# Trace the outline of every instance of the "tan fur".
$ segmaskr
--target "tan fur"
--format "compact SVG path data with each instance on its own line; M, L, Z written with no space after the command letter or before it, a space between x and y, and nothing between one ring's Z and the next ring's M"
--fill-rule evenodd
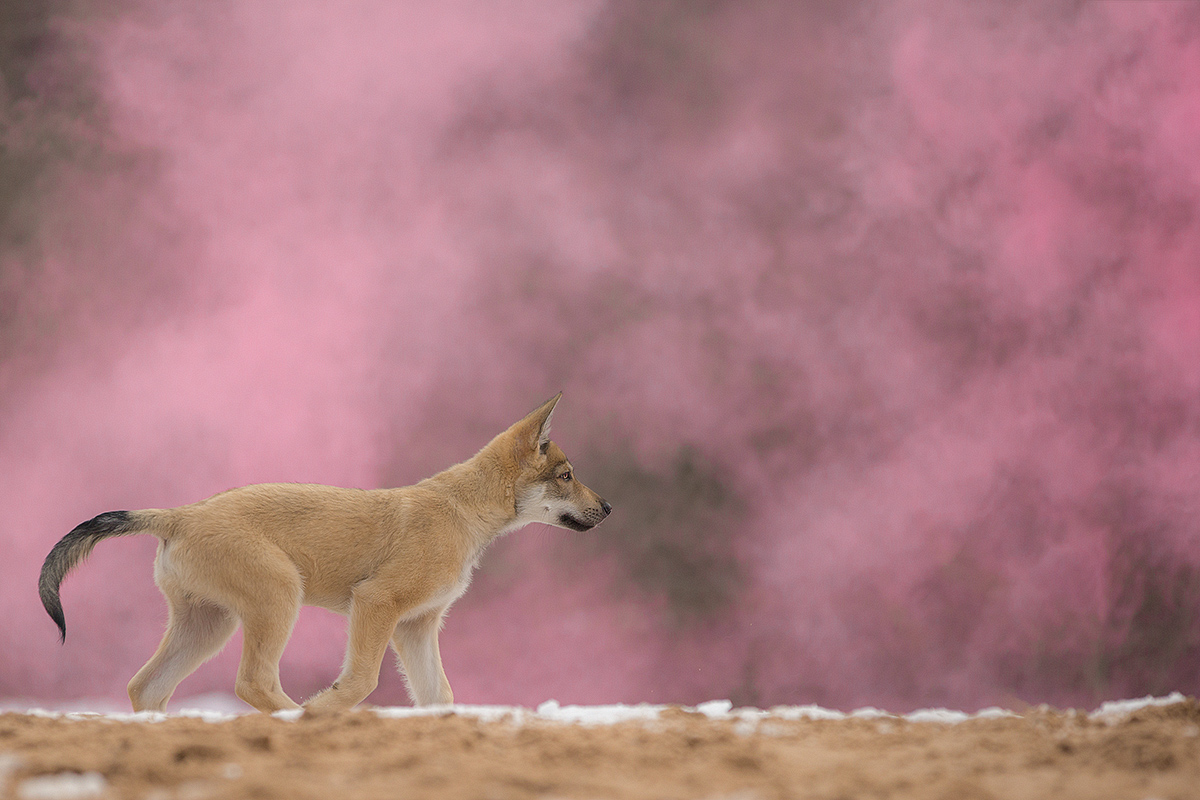
M161 539L153 574L169 605L168 629L155 654L128 684L134 710L163 710L179 682L222 648L240 621L245 639L234 691L239 697L264 713L297 707L280 686L278 664L302 605L320 606L348 616L348 646L342 671L336 682L304 703L310 709L349 709L365 699L377 685L381 662L390 643L398 655L413 701L418 705L451 703L454 699L438 652L438 632L448 607L462 595L486 546L497 536L536 521L584 531L606 518L611 506L574 478L564 453L548 439L550 417L561 393L495 438L475 456L411 487L367 491L315 485L263 484L231 490L191 505L172 509L129 512L131 530L102 534L152 533ZM82 555L55 556L52 552L43 571L57 603L57 583Z

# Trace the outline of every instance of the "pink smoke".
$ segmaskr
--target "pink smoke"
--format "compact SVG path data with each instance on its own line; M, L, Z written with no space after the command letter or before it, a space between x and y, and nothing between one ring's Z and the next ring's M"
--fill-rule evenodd
M151 580L152 540L107 541L63 586L69 638L61 648L33 590L42 556L75 523L106 509L178 505L249 481L298 480L362 486L406 484L465 456L557 389L566 390L554 431L585 480L615 504L614 518L589 536L530 529L498 543L444 629L442 650L457 699L466 702L734 701L888 706L1083 703L1147 692L1200 691L1200 542L1194 486L1200 469L1200 226L1195 222L1200 171L1200 15L1187 4L1149 2L981 8L935 3L888 5L544 3L411 5L361 1L336 12L314 3L128 9L112 17L60 19L63 40L87 55L101 111L79 123L100 156L57 164L38 215L36 255L4 255L7 275L22 258L39 264L9 335L40 345L6 349L0 492L8 518L0 595L11 621L0 629L0 696L115 696L156 645L165 611ZM340 618L315 611L304 615L284 661L284 688L301 698L335 677L344 640ZM231 687L237 642L181 686L179 696ZM404 689L389 666L373 702L401 703Z

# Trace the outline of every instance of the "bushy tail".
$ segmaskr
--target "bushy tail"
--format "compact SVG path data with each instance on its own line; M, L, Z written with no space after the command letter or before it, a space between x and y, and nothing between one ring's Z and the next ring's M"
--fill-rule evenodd
M67 574L81 561L87 557L98 542L106 538L146 531L146 527L138 512L114 511L104 513L77 526L54 546L44 561L39 582L39 594L45 608L60 630L61 640L65 642L65 619L60 598L60 585Z

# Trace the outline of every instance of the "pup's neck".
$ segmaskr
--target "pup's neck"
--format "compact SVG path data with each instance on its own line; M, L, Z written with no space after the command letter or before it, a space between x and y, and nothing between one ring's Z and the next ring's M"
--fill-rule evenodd
M478 546L483 547L499 536L513 531L527 524L529 520L521 520L517 513L512 464L507 463L506 454L503 449L488 446L468 460L449 468L430 479L443 483L466 529Z

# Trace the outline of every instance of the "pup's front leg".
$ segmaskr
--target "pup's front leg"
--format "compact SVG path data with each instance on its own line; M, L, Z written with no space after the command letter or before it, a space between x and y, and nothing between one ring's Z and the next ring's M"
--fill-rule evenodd
M356 593L353 600L350 614L347 651L343 669L338 679L329 687L311 698L304 704L305 708L316 710L345 710L353 707L365 699L377 686L381 663L398 616L392 603L372 603Z
M442 666L437 635L446 609L440 609L415 619L402 621L396 625L392 641L402 663L410 694L415 704L421 706L453 703L453 693Z

